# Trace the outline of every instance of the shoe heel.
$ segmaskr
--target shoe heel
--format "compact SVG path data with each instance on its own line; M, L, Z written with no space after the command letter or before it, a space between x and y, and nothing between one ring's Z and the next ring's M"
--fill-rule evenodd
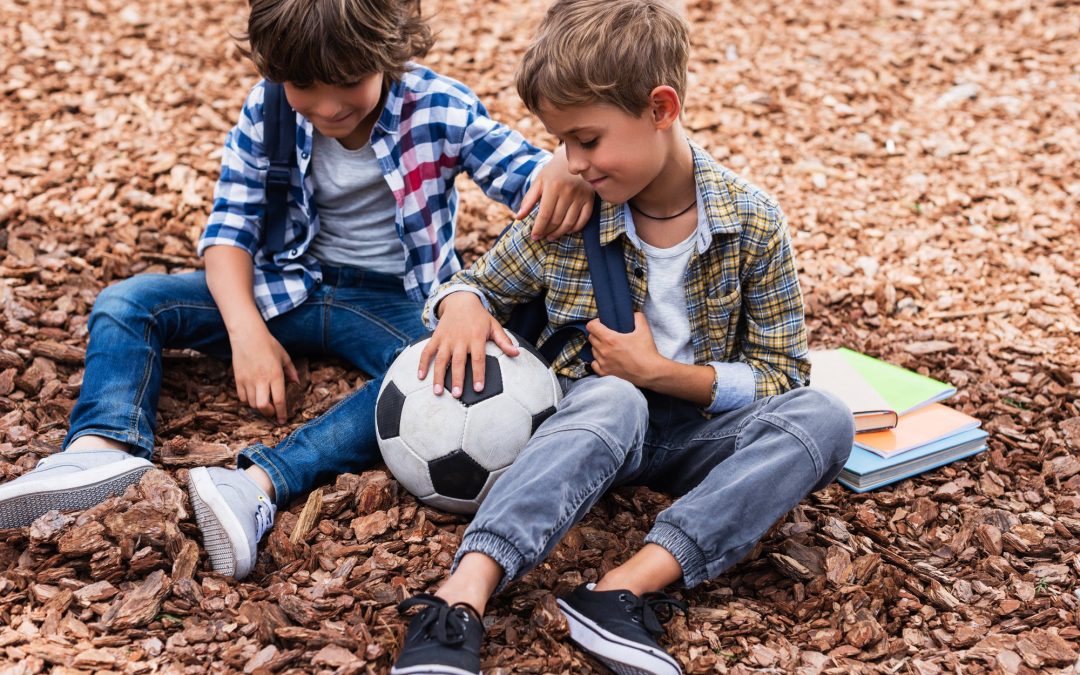
M203 545L209 557L212 569L220 574L235 578L236 571L236 564L231 543L224 527L200 495L198 487L199 478L196 474L197 469L193 469L189 474L188 485L190 498L195 514L196 520L202 535Z

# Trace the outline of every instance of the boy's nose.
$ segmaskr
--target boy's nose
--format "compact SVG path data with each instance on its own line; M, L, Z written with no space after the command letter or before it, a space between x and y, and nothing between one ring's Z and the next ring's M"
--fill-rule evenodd
M588 162L578 153L568 149L567 152L568 171L575 175L582 175L588 168Z

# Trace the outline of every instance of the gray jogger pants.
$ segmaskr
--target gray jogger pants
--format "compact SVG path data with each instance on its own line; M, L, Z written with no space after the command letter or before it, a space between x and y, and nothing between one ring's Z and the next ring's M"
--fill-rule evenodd
M852 447L853 423L850 411L837 398L813 389L801 388L705 419L693 404L666 396L644 393L626 381L613 377L590 376L576 381L564 380L565 395L556 413L543 423L509 470L494 485L465 534L456 559L473 550L488 554L505 572L500 588L535 567L610 487L629 484L647 485L678 499L659 515L646 540L666 548L682 566L684 584L690 587L717 576L748 553L768 528L812 491L825 487L839 473Z

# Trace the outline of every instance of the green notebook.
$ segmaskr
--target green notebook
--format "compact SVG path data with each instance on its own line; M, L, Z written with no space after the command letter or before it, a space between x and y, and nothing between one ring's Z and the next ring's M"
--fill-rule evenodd
M890 410L902 415L934 402L940 401L955 394L957 390L953 386L888 363L845 348L830 350L810 351L811 367L810 386L835 394L844 401L855 414L867 411Z

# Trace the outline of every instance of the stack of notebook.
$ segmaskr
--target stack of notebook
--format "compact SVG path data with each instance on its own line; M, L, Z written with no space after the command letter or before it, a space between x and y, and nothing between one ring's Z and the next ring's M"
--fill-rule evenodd
M810 386L831 392L841 398L853 412L857 429L854 448L837 481L857 492L865 492L976 454L986 449L987 433L979 428L980 423L977 419L938 403L956 393L953 386L847 349L811 352L812 369Z

